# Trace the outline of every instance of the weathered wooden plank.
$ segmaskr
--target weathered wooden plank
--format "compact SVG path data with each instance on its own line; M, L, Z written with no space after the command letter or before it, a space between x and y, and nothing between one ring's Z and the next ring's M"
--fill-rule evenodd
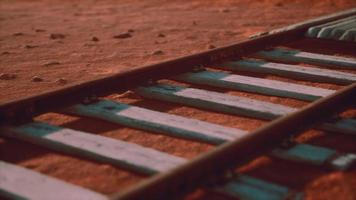
M217 187L217 191L223 194L241 199L252 200L283 200L287 199L294 200L299 200L303 199L304 194L301 192L296 192L286 187L255 178L245 175L240 175L232 181L230 181L223 186Z
M338 170L347 170L355 166L356 162L356 154L350 153L345 153L340 155L330 160L329 161L328 166L329 164L330 168Z
M356 28L351 28L353 29L350 29L344 32L342 36L341 35L339 39L343 41L351 41L356 42Z
M255 200L267 199L270 200L282 200L287 198L292 199L298 200L303 199L304 194L300 192L293 191L286 187L262 180L245 175L239 175L238 177L228 182L224 185L215 188L216 191L222 194L242 199ZM288 157L288 159L300 162L303 162L317 164L319 165L324 164L333 156L330 155L335 155L335 151L324 148L321 148L309 145L304 145L300 144L298 148L294 147L292 151L287 151L279 150L284 153L284 157ZM338 157L330 161L335 164L336 168L342 170L348 169L356 159L355 154L347 154L344 156Z
M330 34L330 37L335 40L340 40L340 37L347 31L351 29L355 29L356 27L356 21L355 19L354 23L350 23L342 26L338 28L333 29Z
M250 190L255 190L260 194L276 196L282 196L288 192L283 188L275 186L276 185L260 182L259 180L255 180L245 179L238 182L234 182L230 184L237 184ZM47 134L52 134L52 131L56 131L58 135L58 130L52 130L52 126L48 127L48 124L37 123L33 123L30 127L26 127L26 133L32 135L35 130L37 136L39 133L42 137L45 136L48 138ZM72 143L78 140L78 139L71 137L71 133L78 135L83 133L76 131L74 133L72 131L68 132L61 133L65 135L53 137L53 135L51 136L52 140L54 139L58 141L58 139L62 141L65 136L65 142L70 142ZM133 156L132 159L137 160L135 159L141 160L141 158L137 158L136 146L134 150L133 150L135 155L132 155L132 152L128 152L130 148L128 150L126 144L124 149L120 149L115 153L123 153L129 157ZM161 165L168 160L164 159L158 161L157 158L162 156L160 155L156 155L158 157L151 157L151 154L149 159L154 159L153 162L157 162ZM235 189L233 191L233 195L247 197L245 193ZM79 137L80 140L88 139L87 135L91 134L85 134L85 137ZM81 144L81 148L90 148L90 146ZM27 134L24 134L21 130L21 136L27 137ZM106 145L104 146L111 146L110 144L106 143L98 146ZM148 153L141 150L139 154L143 154ZM179 162L185 161L184 159L178 158ZM232 192L231 188L224 191ZM301 160L304 158L302 154L299 159ZM40 143L37 140L36 143ZM97 146L100 143L96 143ZM146 157L147 154L143 156ZM22 129L25 127L21 127ZM150 151L146 147L147 150ZM294 155L292 152L292 156ZM30 131L27 130L30 129ZM251 196L254 197L254 195ZM10 133L13 134L15 133Z
M356 21L356 19L351 19L335 24L331 25L321 28L317 36L317 38L329 39L333 37L332 32L332 31L336 29L340 29L346 26L347 27L351 25L352 26Z
M356 41L355 35L356 33L356 16L352 16L347 18L346 18L317 26L309 28L305 35L308 37L313 37L325 39L330 39L348 41L352 42Z
M174 78L185 82L191 83L231 89L257 93L266 95L283 97L287 97L296 99L308 101L312 101L329 95L336 91L319 88L296 84L285 82L252 77L232 74L223 72L203 71L202 72L190 73L185 73Z
M128 105L106 100L87 105L76 105L67 110L69 113L81 116L91 117L108 121L122 125L151 131L155 131L170 135L192 139L202 142L208 142L214 144L219 144L241 138L247 135L247 133L238 129L231 128L217 125L205 122L163 113ZM304 155L302 151L298 156L298 160L306 163L310 162L314 165L313 160L310 161L310 155L308 154ZM288 150L285 153L284 150L279 150L286 158L295 157L295 151ZM316 147L311 146L309 150L304 148L305 151L322 151L327 148L320 149Z
M135 90L137 93L147 98L166 101L214 111L219 112L236 115L240 115L260 119L273 119L286 114L296 111L297 109L290 107L257 100L215 92L204 90L177 86L165 84L159 84L154 86L144 87L140 87ZM350 130L350 122L341 121L336 121L322 128L322 130L345 134L353 133Z
M356 162L356 154L350 153L342 153L330 148L323 147L307 144L303 144L299 143L289 148L277 148L272 151L270 155L281 159L308 164L319 166L325 166L323 167L339 170L346 170L353 166Z
M319 147L311 145L305 144L298 144L288 149L282 148L284 149L275 149L272 151L272 155L281 158L289 160L291 160L299 162L306 162L310 164L319 165L321 165L337 153L336 151L328 148Z
M0 161L0 196L12 199L27 199L46 200L50 199L55 200L64 200L62 199L71 200L85 199L88 200L105 200L109 198L104 195L95 192L75 185L70 184L55 178L50 177L34 171L2 161Z
M337 24L342 23L346 21L347 21L351 20L356 19L356 16L352 16L338 20L333 21L323 24L316 26L310 27L306 33L305 35L308 37L317 37L317 36L321 29L328 26Z
M269 59L269 60L289 62L306 63L310 64L321 65L338 68L339 67L351 69L356 69L356 59L354 58L349 58L337 56L326 55L314 53L300 51L296 50L278 49L274 49L270 50L267 50L258 52L256 55L265 59Z
M320 166L324 165L326 167L338 170L345 170L350 168L356 161L356 155L352 153L341 153L333 149L306 144L297 144L287 149L285 148L277 148L272 151L271 155L282 159L309 164Z
M188 88L177 86L165 84L156 85L147 87L140 87L135 90L137 93L147 98L161 100L178 103L200 108L221 112L263 119L273 119L282 115L285 115L294 111L297 109L281 105L260 101L242 97L236 96L210 91L199 89L192 88Z
M71 129L54 126L39 122L33 122L17 127L11 127L3 128L0 132L0 134L37 144L54 150L67 153L73 155L78 155L93 160L112 164L116 166L122 167L142 173L149 174L169 170L185 162L184 159L152 149L143 147L139 145L101 136Z
M140 129L162 133L173 136L197 140L214 144L220 144L225 141L239 138L245 135L247 133L242 130L218 125L194 119L187 118L175 115L159 112L147 109L129 105L111 101L105 100L93 104L85 105L76 105L66 110L66 112L77 115L96 118L108 121L122 125Z
M331 122L327 122L322 124L319 128L322 130L330 132L334 132L341 133L345 134L356 135L356 120L354 119L339 119Z
M222 64L223 68L235 71L240 71L255 72L265 74L270 74L282 76L295 79L299 79L304 80L316 82L324 82L340 84L346 85L351 83L356 82L356 75L354 74L324 69L308 67L304 67L296 65L284 64L279 63L267 62L255 60L239 60L241 61L229 62Z

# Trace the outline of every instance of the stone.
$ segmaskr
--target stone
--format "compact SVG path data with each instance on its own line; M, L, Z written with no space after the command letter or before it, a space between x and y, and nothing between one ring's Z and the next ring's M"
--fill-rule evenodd
M122 33L114 36L114 38L119 39L124 39L132 37L132 35L128 32L124 33Z
M215 49L217 47L215 46L211 44L210 44L206 47L209 49Z
M45 32L47 30L41 29L35 29L35 32Z
M42 78L38 76L33 76L35 77L32 77L31 81L34 82L41 82L44 80Z
M45 63L44 62L43 66L47 66L58 65L61 63L57 61L50 61Z
M25 35L23 33L19 32L15 33L14 32L13 36L20 36Z
M37 45L25 45L25 48L30 49L38 47Z
M166 35L162 33L160 33L156 36L161 37L166 37Z
M64 39L66 36L64 34L58 33L54 33L50 34L50 39L54 39L52 40L59 39Z
M161 50L157 50L153 52L152 55L161 55L165 53Z
M67 80L63 78L60 78L56 80L56 83L61 84L66 84L68 81Z
M16 78L16 75L14 74L5 73L1 73L0 76L0 80L11 80Z

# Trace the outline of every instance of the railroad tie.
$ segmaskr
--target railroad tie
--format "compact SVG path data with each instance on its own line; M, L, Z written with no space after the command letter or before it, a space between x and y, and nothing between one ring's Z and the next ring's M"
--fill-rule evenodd
M356 82L356 75L351 73L340 72L335 70L322 69L318 68L306 67L295 65L285 64L270 62L248 59L243 60L228 62L221 64L222 68L234 71L251 72L262 74L269 74L281 76L289 78L302 80L316 82L322 82L338 84L346 85L351 83Z
M352 135L356 135L356 119L348 118L342 118L340 119L335 119L324 123L319 126L318 129L328 132L339 133Z
M288 148L278 148L273 150L271 154L276 157L288 160L293 161L310 164L317 166L323 166L326 168L337 170L345 170L351 168L356 162L356 154L350 153L343 153L329 148L321 147L316 146L308 144L297 144L293 146Z
M0 196L2 196L11 199L27 199L46 200L50 199L55 200L64 200L62 199L71 200L85 199L88 200L109 200L109 197L87 189L53 178L32 170L2 161L0 159Z
M348 58L344 57L327 55L307 52L295 50L290 50L278 48L273 49L261 51L256 53L257 56L268 60L277 61L299 63L303 63L319 65L337 68L356 69L356 58Z
M65 110L66 113L73 114L77 116L88 117L102 120L129 127L166 134L170 136L184 138L200 142L204 142L216 145L225 142L241 139L248 135L247 131L218 125L194 119L187 118L175 115L159 112L147 109L107 100L103 100L89 105L76 105ZM328 148L315 146L306 144L299 144L292 147L283 149L277 148L271 155L282 159L315 165L341 170L345 170L349 168L354 161L353 157L338 166L334 166L332 161L346 155L353 155L351 154L344 154ZM304 154L310 150L311 155Z
M222 186L215 188L216 190L221 192L229 196L242 199L257 200L267 199L270 200L302 200L304 197L304 193L295 191L283 186L272 183L252 177L244 175L239 175L238 177Z
M356 42L356 31L355 33L356 27L356 15L349 17L334 21L319 25L311 27L308 30L305 34L306 37L325 39L341 40L342 41Z
M346 21L332 25L324 27L320 30L317 36L317 38L330 39L336 37L334 38L338 39L335 34L338 32L334 30L344 30L354 26L356 21L356 19L353 19Z
M87 105L79 104L71 107L64 110L66 113L99 119L125 126L161 133L172 136L205 142L212 144L220 144L225 141L239 138L245 135L246 131L234 128L227 127L198 120L151 110L135 106L133 106L117 102L106 100L100 100L102 101Z
M185 160L150 148L143 147L139 145L118 140L94 134L92 134L76 130L54 126L40 122L33 122L16 127L10 127L2 128L0 132L1 135L22 140L61 152L94 160L105 163L109 163L115 166L123 167L130 170L145 174L151 174L169 170L185 162Z
M186 73L178 76L173 79L185 82L203 85L207 85L220 88L251 92L272 96L287 97L302 100L308 101L312 101L329 95L335 92L334 90L331 90L314 87L303 85L290 83L281 81L271 80L246 76L232 74L224 72L202 71L203 72L190 73Z
M15 138L37 144L57 151L88 158L95 161L109 163L119 167L123 167L139 173L153 174L171 169L179 165L184 164L187 160L151 149L121 141L69 129L62 128L39 122L34 122L22 126L12 128L8 127L1 130L2 134L6 133L7 137ZM17 197L33 199L53 199L53 190L58 191L62 191L60 195L56 195L54 198L63 199L63 195L68 195L65 199L107 199L106 196L78 187L33 171L0 161L0 166L3 173L0 174L0 195L8 197ZM256 195L261 196L272 196L279 200L283 200L285 196L291 192L288 188L244 175L232 180L222 186L218 187L217 192L226 195L233 195L236 197L244 198L253 200ZM247 191L253 191L250 195ZM303 193L296 193L300 196ZM237 184L240 189L236 189ZM17 187L21 188L18 191Z
M198 89L165 84L158 84L153 86L143 87L138 87L135 91L142 96L151 99L176 103L213 111L242 116L266 120L271 120L296 111L298 109L290 107L272 103L261 101L243 97L229 95L222 93ZM327 131L345 134L356 134L356 129L354 129L356 121L352 119L344 120L346 119L338 119L324 124L318 128L324 131Z
M333 21L323 24L311 27L308 30L305 34L308 37L317 37L319 32L323 29L321 28L323 28L335 25L342 23L348 22L348 21L356 19L356 16L349 16L351 17L344 18L337 20Z
M281 105L265 102L243 97L229 95L221 93L199 89L182 87L180 86L165 84L159 84L154 86L144 87L138 87L135 91L142 96L147 98L187 105L199 108L236 115L240 115L249 117L269 120L274 119L280 116L288 114L297 110L297 109Z

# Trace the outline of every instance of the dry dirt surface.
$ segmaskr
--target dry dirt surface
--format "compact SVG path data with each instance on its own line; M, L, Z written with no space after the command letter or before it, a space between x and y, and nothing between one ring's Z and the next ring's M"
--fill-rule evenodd
M0 0L0 78L0 103L51 90L69 86L76 83L125 71L166 60L203 51L246 39L252 34L281 27L315 17L355 7L356 1L348 0L283 0L241 0L235 1L229 0L213 1L209 0L175 1L153 0L142 1L134 0L107 0L103 1L87 0L78 1L60 0ZM122 190L144 179L144 176L111 166L52 152L36 146L13 140L0 138L0 153L2 159L93 190L107 194ZM287 185L305 192L307 199L356 199L356 172L327 172L314 168L274 161L269 158L260 158L243 169L248 173ZM123 127L100 121L80 118L52 113L40 116L38 120L136 143L189 159L203 152L210 150L212 146ZM237 117L169 104L143 100L130 92L123 95L113 95L108 98L120 101L229 126L250 130L265 124L264 121ZM271 98L260 95L252 95L263 100L299 107L306 103L289 99ZM323 133L311 131L306 138L300 138L301 141L312 138L323 138L324 143L332 143ZM203 199L214 199L219 197L198 192L190 198ZM353 146L345 146L334 147L343 150L356 151ZM339 140L355 142L356 140L341 136ZM320 84L320 87L332 87L336 89L341 87ZM229 91L235 95L251 95L249 94Z
M151 0L147 1L129 0L103 1L85 0L80 1L58 0L38 1L0 0L0 73L5 73L11 76L10 80L0 80L1 95L0 102L11 100L40 92L65 86L75 83L119 72L169 59L203 51L213 47L219 47L234 42L242 40L255 33L283 26L325 14L354 7L356 3L352 0L326 1L312 0L292 1L275 0L233 1L224 0L218 1L205 0L193 1L165 1Z

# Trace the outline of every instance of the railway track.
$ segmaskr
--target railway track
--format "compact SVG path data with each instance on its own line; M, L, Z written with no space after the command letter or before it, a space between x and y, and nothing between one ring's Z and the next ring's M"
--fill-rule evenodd
M118 74L53 91L6 103L0 105L0 137L29 142L71 156L107 164L136 173L146 175L146 179L124 191L108 196L25 168L1 159L0 164L0 195L7 198L55 199L168 199L181 198L199 188L231 198L252 199L303 199L304 195L299 189L253 176L243 172L241 168L257 158L266 155L275 159L294 164L333 171L352 170L356 162L355 136L356 132L356 44L350 38L348 41L328 40L337 37L308 38L316 32L325 34L332 27L356 16L356 10L353 9L262 34L244 42ZM56 125L38 120L37 116L50 112L57 112L67 115L104 121L169 137L213 145L213 149L192 159L188 159L160 151L156 149L84 131ZM168 105L194 109L204 115L222 113L232 121L233 127L191 117L173 114L160 108ZM346 139L350 148L330 145L317 145L307 139L302 141L297 138L309 130L316 130L338 142L339 137ZM236 125L234 119L242 117L246 120L260 120L263 126L249 131ZM355 37L354 31L342 30L346 33L334 32L341 36L347 33L347 38ZM147 104L135 103L136 97ZM200 118L208 119L208 115Z

